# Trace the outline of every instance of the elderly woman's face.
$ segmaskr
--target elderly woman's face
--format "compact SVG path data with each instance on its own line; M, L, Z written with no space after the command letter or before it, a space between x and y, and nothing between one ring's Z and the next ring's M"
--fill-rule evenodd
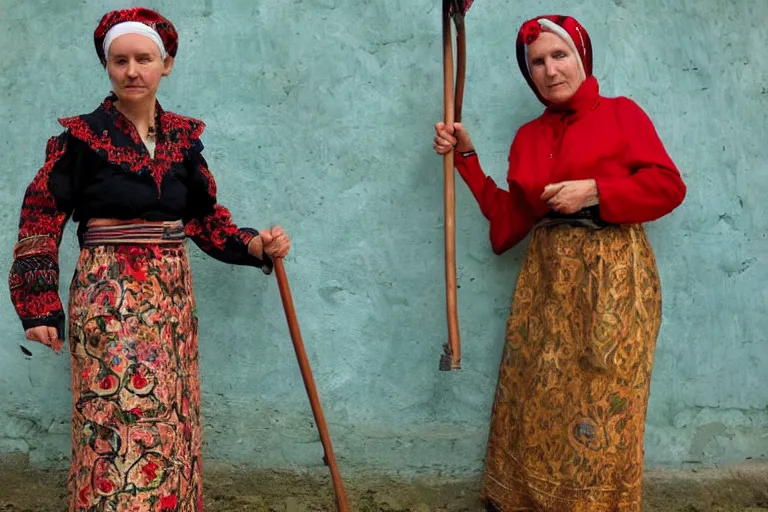
M143 102L154 98L162 78L170 74L174 60L169 55L164 62L161 58L160 50L152 40L139 34L124 34L113 41L109 48L109 54L107 60L107 71L115 93L120 101L126 103L134 103Z
M560 37L550 32L542 32L536 40L528 46L528 62L531 75L534 82L541 95L548 101L554 104L562 103L570 99L584 80L578 64L577 57Z

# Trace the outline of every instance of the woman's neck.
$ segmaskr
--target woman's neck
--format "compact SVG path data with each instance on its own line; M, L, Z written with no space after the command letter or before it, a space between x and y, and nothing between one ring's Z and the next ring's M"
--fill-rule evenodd
M575 93L565 102L558 104L550 104L545 111L556 113L571 112L581 112L592 108L599 96L599 84L597 80L594 76L590 76L582 82Z
M151 101L139 103L125 103L119 100L114 104L116 109L128 119L132 122L143 140L147 140L150 128L154 129L155 114L156 106L156 99L152 97Z

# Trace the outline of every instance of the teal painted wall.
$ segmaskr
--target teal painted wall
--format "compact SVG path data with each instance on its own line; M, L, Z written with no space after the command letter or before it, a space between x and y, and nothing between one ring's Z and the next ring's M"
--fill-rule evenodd
M294 236L294 252L286 262L303 333L343 472L474 473L481 465L506 316L525 244L497 258L487 243L487 226L466 188L459 182L457 194L460 326L465 354L461 373L439 373L436 368L445 334L442 260L442 166L431 150L432 125L442 116L440 19L437 0L188 0L147 2L174 20L182 36L174 74L162 85L160 98L165 108L207 121L206 155L219 184L220 198L240 224L261 227L278 221ZM478 1L468 15L469 64L464 116L488 172L503 183L507 148L517 127L542 110L517 71L513 48L516 29L523 19L548 11L574 14L590 30L595 48L595 69L605 95L630 95L646 109L690 187L686 203L670 216L647 227L662 271L665 319L659 339L648 419L646 454L648 465L723 462L768 454L767 274L768 192L768 34L764 31L768 2L700 0ZM274 278L215 262L190 245L200 314L206 457L262 467L319 467L322 454L288 335ZM137 4L112 0L0 0L0 147L3 157L1 268L8 272L22 192L42 161L46 138L60 131L55 118L91 111L108 92L109 83L95 56L90 34L103 11ZM26 342L5 290L0 296L0 453L27 452L35 465L52 466L67 463L70 402L68 359ZM63 299L74 267L77 249L71 224L61 250ZM35 353L24 359L19 344Z

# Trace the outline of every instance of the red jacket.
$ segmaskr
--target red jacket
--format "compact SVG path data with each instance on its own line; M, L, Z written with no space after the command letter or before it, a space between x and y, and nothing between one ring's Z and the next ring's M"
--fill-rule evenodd
M538 118L523 125L516 134L509 152L508 190L500 189L492 179L484 174L477 155L464 157L456 152L455 166L478 202L482 213L490 222L490 238L494 253L501 254L522 240L538 220L548 212L548 206L540 198L546 185L562 181L595 178L598 187L600 216L603 220L618 224L642 223L655 220L667 214L681 204L686 192L680 173L666 151L650 119L636 103L626 97L608 98L600 96L598 81L590 76L566 105L557 109L549 108Z

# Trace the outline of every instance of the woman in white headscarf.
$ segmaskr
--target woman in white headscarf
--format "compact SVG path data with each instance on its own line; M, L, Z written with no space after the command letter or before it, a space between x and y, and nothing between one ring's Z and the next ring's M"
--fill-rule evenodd
M63 345L65 314L59 296L58 250L64 225L70 217L77 222L81 251L70 289L69 322L73 402L69 511L119 510L145 512L202 510L200 389L198 375L197 322L190 269L183 243L189 237L206 253L226 263L256 267L270 274L273 259L287 255L291 241L280 227L259 231L235 226L227 209L217 202L216 185L202 153L203 122L163 110L155 97L162 78L171 74L179 38L171 22L150 9L134 8L106 13L93 34L96 51L109 76L113 91L94 112L59 120L66 130L48 141L45 162L27 189L21 209L20 227L10 277L11 298L28 337L59 351Z

